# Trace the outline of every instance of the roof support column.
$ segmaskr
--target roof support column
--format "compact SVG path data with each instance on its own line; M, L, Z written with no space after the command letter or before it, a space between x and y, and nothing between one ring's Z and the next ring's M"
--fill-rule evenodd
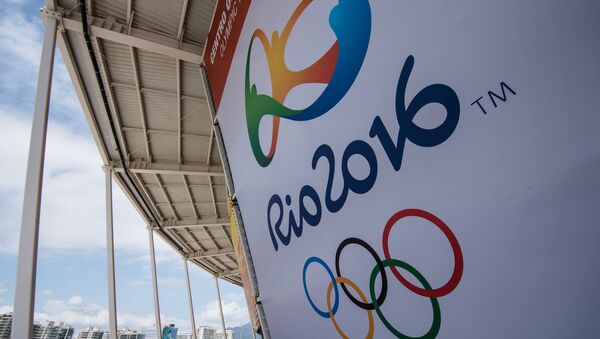
M193 339L197 339L195 320L193 306L193 301L191 291L190 280L189 276L188 263L187 259L184 257L183 259L184 263L184 267L186 278L186 283L188 295L188 298L190 317L192 333L192 337Z
M155 249L154 245L153 230L152 226L149 226L148 229L149 238L149 242L151 261L151 266L153 289L154 300L155 312L155 321L157 334L157 338L162 338L161 328L160 311L158 287L156 268Z
M28 158L21 225L15 291L12 333L12 338L31 338L33 334L33 320L35 300L35 293L40 212L45 151L49 105L57 29L57 19L50 17L45 18L45 32L39 70L35 105L33 115L32 128Z
M223 333L223 337L226 338L226 328L225 323L223 310L221 297L220 292L219 284L217 276L214 276L215 280L217 293L218 299L218 303L220 311L221 320Z
M115 275L114 239L113 228L112 187L112 169L109 167L105 167L106 185L106 229L107 239L106 237L107 245L107 272L109 316L109 339L117 339L117 319L116 298Z

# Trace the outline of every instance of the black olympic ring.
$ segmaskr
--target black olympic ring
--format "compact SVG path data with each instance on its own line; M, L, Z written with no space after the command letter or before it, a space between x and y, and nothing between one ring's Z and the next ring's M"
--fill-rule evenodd
M376 261L382 276L382 289L377 301L377 305L382 305L387 295L387 279L384 267L382 261L374 249L366 242L358 238L351 237L342 241L338 247L336 252L335 263L336 273L338 277L342 277L340 270L340 258L342 250L349 244L356 244L367 250L373 257ZM344 283L340 283L343 290L347 297L357 306L366 310L373 310L375 307L373 303L364 303L354 297L349 291Z

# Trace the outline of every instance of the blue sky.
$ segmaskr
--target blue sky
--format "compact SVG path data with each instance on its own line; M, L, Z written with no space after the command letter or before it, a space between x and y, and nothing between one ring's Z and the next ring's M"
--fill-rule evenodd
M69 322L78 329L92 325L107 327L108 318L107 307L104 198L104 175L101 169L101 161L58 49L57 48L52 90L40 228L40 241L35 318L39 321L52 320ZM0 241L0 313L12 310L20 223L27 154L43 29L38 9L44 5L41 1L1 0L0 11L0 160ZM114 189L117 295L119 326L134 328L152 326L154 319L147 232L144 223L117 186ZM190 330L182 259L167 245L156 237L162 323L173 322L182 330ZM190 264L190 275L193 290L196 324L210 324L218 327L220 323L213 276ZM235 326L249 321L242 289L221 280L221 287L227 326Z

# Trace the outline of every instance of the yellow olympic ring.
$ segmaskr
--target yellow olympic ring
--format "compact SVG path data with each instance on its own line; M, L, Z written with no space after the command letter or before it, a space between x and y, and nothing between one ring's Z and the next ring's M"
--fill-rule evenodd
M330 282L327 291L327 305L330 317L332 321L335 328L340 336L345 339L349 339L341 329L337 323L335 319L334 315L332 311L331 300L331 292L333 288L333 282ZM359 294L360 298L364 303L369 303L366 297L357 285L352 281L346 278L342 277L338 277L334 280L341 284L347 284ZM367 310L368 317L369 323L369 330L365 339L372 339L374 330L374 321L373 316L371 310Z

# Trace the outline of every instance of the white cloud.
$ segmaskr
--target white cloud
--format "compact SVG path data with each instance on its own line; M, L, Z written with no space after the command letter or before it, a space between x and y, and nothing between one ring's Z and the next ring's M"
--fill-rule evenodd
M40 322L51 321L61 321L77 328L81 328L89 326L100 326L106 328L108 324L108 311L104 306L85 302L81 296L74 296L65 301L54 299L46 301L35 314L35 320ZM244 296L242 293L229 293L223 297L223 310L227 327L238 326L249 322ZM118 311L118 320L119 328L127 327L134 329L154 326L155 320L154 313L135 313ZM205 324L217 328L221 326L218 301L214 300L204 306L200 314L195 316L197 325ZM161 314L161 323L166 324L173 323L183 330L189 327L189 320L169 315ZM12 312L12 306L6 305L0 305L0 313Z
M8 290L3 282L0 282L0 293L4 293L8 291Z
M64 63L57 52L54 72L44 180L43 201L40 230L40 246L49 250L93 252L105 248L104 175L100 168L101 163L97 148L90 135L83 118L83 114ZM21 9L10 7L0 7L0 100L0 157L7 160L0 162L0 231L4 235L0 240L0 253L16 254L17 249L29 139L31 128L31 118L43 32L43 28L38 13L26 16ZM144 223L126 198L115 185L114 193L116 248L138 252L148 252L147 236ZM159 259L171 260L171 250L157 242L157 255Z
M1 0L0 3L2 3L18 5L25 3L26 0Z
M68 304L71 305L81 305L83 301L83 300L81 296L73 296L68 300Z
M74 251L86 253L104 251L106 245L105 230L105 205L104 174L101 169L101 163L95 143L90 138L74 131L72 126L58 121L50 121L48 133L40 229L40 246L46 249L64 252ZM0 253L14 254L17 250L25 176L30 128L30 122L21 116L10 113L0 108L0 125L2 129L0 136L0 158L12 160L0 162L0 199L2 203L0 209L0 231L4 235L0 239ZM141 260L149 263L147 230L141 218L121 191L119 187L115 185L113 193L115 240L117 249L137 253ZM172 261L181 258L161 239L155 236L157 262Z
M0 76L2 83L2 98L7 101L12 101L16 104L22 105L22 98L32 107L35 90L40 59L44 28L37 13L33 13L28 18L23 12L9 6L8 8L3 7L0 11L0 54L2 58L0 62L1 69ZM52 105L56 109L55 113L62 115L67 115L81 110L65 65L57 47L52 88Z
M57 300L49 300L43 306L41 312L35 314L36 320L41 321L51 320L56 321L62 321L78 328L90 326L100 326L106 328L108 324L108 310L101 305L84 303L80 296L74 296L67 301ZM153 326L155 317L153 313L139 313L117 312L119 328L127 327L134 329L139 329L143 327L149 327ZM163 315L160 320L165 323L187 324L187 320L167 315Z
M244 295L240 293L236 294L233 293L223 296L223 312L227 326L238 326L249 322L249 318ZM206 324L217 328L221 328L221 323L220 312L217 299L206 304L197 319L197 324Z
M45 296L49 296L54 294L54 290L50 289L45 289L47 290L43 290L39 292L38 291L38 295Z

